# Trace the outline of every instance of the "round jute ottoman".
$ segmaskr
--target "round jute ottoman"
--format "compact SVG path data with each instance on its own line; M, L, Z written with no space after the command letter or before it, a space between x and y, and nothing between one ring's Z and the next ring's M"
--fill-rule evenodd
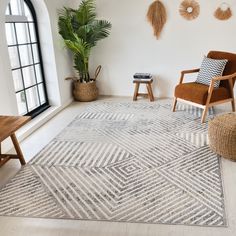
M236 113L228 113L230 114L226 114L218 116L209 122L209 131L208 129L209 142L210 148L215 152L225 158L230 159L234 161L236 161Z

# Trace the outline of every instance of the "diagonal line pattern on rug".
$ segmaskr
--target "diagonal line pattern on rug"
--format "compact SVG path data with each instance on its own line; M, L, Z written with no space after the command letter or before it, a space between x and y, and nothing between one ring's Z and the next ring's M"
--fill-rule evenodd
M183 106L179 112L172 113L170 109L170 102L167 100L154 103L129 103L97 102L89 106L62 132L41 151L37 154L33 160L16 175L5 187L0 190L0 215L9 216L19 216L66 219L98 220L129 222L175 224L210 226L226 226L224 198L221 176L221 167L219 157L210 151L207 145L207 125L200 125L200 111L190 107Z

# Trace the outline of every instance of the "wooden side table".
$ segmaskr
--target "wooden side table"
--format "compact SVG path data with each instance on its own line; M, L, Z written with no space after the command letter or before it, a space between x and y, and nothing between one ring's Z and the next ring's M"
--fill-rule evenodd
M133 99L133 101L137 101L138 96L142 96L147 97L145 96L149 97L150 101L152 102L154 101L154 97L153 93L152 88L153 79L148 80L150 81L140 80L134 80L133 82L135 85L135 89ZM147 92L149 93L139 93L140 84L146 84Z
M4 165L7 162L12 159L19 159L21 165L25 165L26 163L22 152L19 145L18 141L16 137L15 132L25 124L31 119L30 117L10 116L0 116L0 167ZM1 142L7 138L10 137L11 137L11 139L17 154L16 155L12 154L2 154L1 151Z

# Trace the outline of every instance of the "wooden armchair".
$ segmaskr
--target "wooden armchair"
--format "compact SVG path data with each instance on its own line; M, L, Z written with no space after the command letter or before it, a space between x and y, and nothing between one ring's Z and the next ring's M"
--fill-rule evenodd
M200 71L200 69L186 70L181 72L181 75L179 83L175 89L175 97L173 107L173 112L175 112L177 103L179 101L184 102L189 104L204 109L202 116L201 122L204 123L206 118L207 113L209 108L216 105L228 102L231 102L232 106L232 109L235 113L235 104L233 87L234 87L236 76L236 54L216 51L212 51L208 53L207 57L213 59L227 59L228 61L222 76L213 78L211 82L210 86L205 85L194 82L187 83L183 83L186 74L196 73ZM214 84L216 81L220 81L220 85L219 88L214 88Z

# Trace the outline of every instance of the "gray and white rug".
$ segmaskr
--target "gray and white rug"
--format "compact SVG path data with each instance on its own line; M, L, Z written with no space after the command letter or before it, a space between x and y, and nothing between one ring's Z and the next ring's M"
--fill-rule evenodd
M151 103L121 103L97 102L90 105L58 136L50 143L5 186L0 192L0 216L12 216L69 219L98 220L128 222L174 224L210 226L226 226L226 222L220 160L208 147L207 134L207 124L200 124L201 111L191 107L179 106L176 114L170 111L171 106L168 101Z

